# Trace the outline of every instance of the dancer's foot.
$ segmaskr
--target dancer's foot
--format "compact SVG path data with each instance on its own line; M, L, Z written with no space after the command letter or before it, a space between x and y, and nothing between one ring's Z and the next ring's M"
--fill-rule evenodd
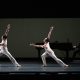
M21 65L17 63L14 65L17 67L21 67Z
M62 67L67 68L69 67L69 65L65 65Z
M48 65L44 65L43 63L42 67L46 67Z

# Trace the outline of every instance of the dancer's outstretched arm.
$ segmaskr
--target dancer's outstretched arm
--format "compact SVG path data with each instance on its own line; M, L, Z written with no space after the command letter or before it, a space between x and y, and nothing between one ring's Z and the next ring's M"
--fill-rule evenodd
M48 34L47 38L50 39L51 34L54 27L50 27L50 30Z
M31 45L30 43L30 46L39 47L43 48L44 45L36 45L32 43Z

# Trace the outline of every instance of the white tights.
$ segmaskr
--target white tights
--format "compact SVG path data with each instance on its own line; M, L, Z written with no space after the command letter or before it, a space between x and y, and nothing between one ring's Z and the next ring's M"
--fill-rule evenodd
M43 63L43 65L46 65L46 60L47 54L51 56L56 62L62 66L65 66L66 65L63 61L56 57L57 56L53 53L55 52L44 52L41 56Z

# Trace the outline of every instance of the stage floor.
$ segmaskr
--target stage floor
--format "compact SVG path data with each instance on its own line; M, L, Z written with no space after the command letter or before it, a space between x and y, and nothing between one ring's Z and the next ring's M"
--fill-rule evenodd
M42 63L40 62L34 61L36 62L32 61L21 61L18 63L22 66L20 67L16 67L10 62L6 62L8 61L4 62L0 62L0 74L3 74L1 73L6 74L42 74L49 73L47 74L52 73L50 74L54 73L63 74L68 73L75 74L75 73L79 74L80 72L80 61L76 61L68 63L69 67L67 68L62 68L59 64L55 63L46 63L49 65L46 67L42 67Z
M80 60L78 61L70 62L66 64L70 65L70 67L65 69L60 66L59 64L52 62L47 62L48 66L46 67L42 67L42 62L35 61L31 60L33 61L29 60L31 61L18 61L20 65L21 63L21 67L16 67L9 61L10 62L6 61L0 61L0 80L7 80L5 79L12 80L17 80L15 79L20 80L80 80Z

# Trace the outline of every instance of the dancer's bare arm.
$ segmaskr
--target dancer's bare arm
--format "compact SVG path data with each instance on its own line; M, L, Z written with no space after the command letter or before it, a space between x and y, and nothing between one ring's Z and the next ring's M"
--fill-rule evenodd
M52 31L54 27L50 27L50 30L48 34L47 38L50 39Z
M30 46L39 47L43 48L44 45L36 45L32 43L31 45L30 43Z

